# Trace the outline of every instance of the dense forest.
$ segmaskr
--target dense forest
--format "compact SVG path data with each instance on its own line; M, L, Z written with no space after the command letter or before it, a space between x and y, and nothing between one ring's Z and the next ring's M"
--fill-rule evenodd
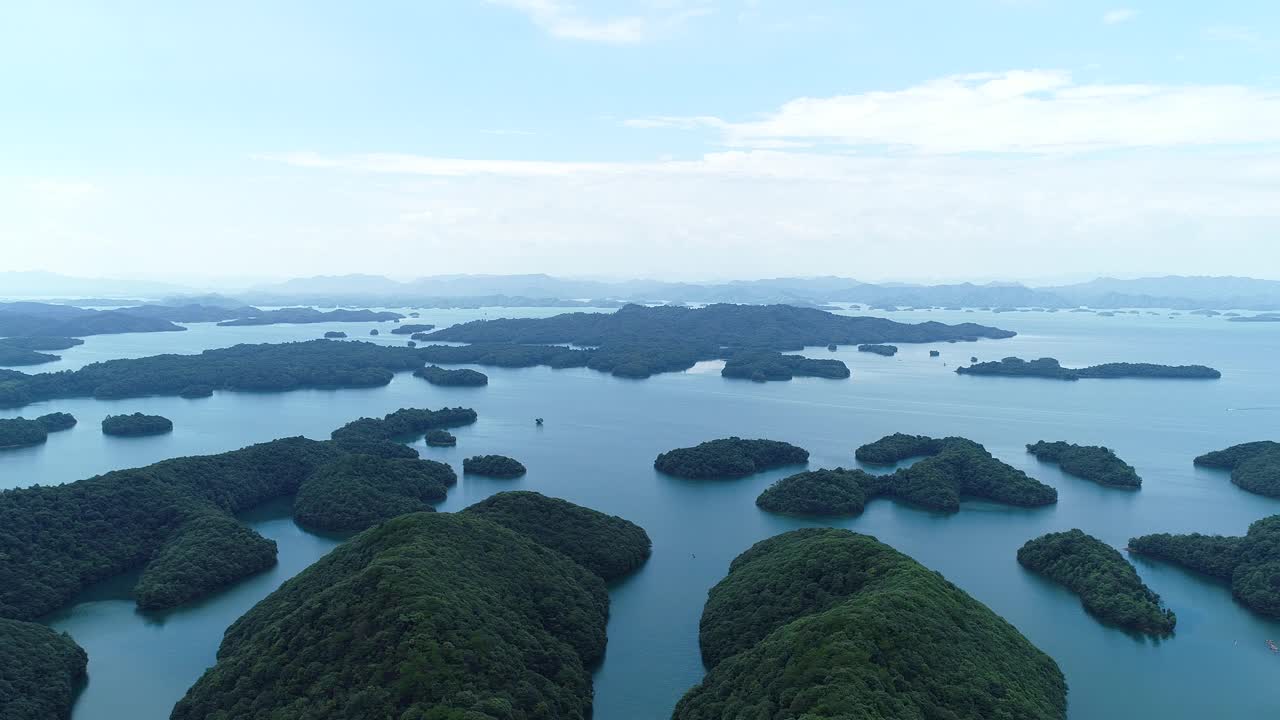
M147 563L133 591L138 606L145 609L157 609L173 607L202 597L214 589L225 586L275 565L277 557L276 543L260 535L227 514L208 512L196 514L178 528Z
M14 367L36 365L59 360L61 356L15 347L11 347L0 342L0 366Z
M20 336L18 337L6 337L0 338L0 346L4 347L17 348L36 351L63 350L78 346L84 343L83 339L72 337L44 336Z
M393 312L339 309L328 311L321 311L304 307L296 307L265 311L260 310L256 313L219 322L218 326L253 326L277 324L305 324L331 322L382 322L398 320L405 316Z
M385 458L367 455L349 455L322 466L301 484L294 502L294 518L302 527L314 530L334 532L360 531L389 518L408 513L434 510L429 504L444 501L448 488L457 482L456 474L449 465L435 461L405 458Z
M878 487L878 479L862 471L837 468L803 472L779 480L768 487L756 498L757 507L771 512L804 515L857 515L863 513L867 499L867 487Z
M87 659L85 652L68 635L58 633L43 625L0 618L0 720L69 720L76 691L85 678Z
M69 429L77 424L76 419L68 413L54 412L31 420L20 417L9 419L0 419L0 450L40 444L46 442L48 433Z
M896 345L878 344L861 344L856 347L859 352L865 352L890 357L896 355L899 349Z
M1142 480L1133 467L1119 458L1111 449L1099 446L1082 446L1061 441L1053 442L1040 441L1027 445L1027 451L1042 461L1058 463L1063 471L1069 474L1099 483L1105 486L1125 488L1140 488Z
M704 442L692 447L675 449L658 455L654 463L654 468L666 474L693 479L736 478L782 466L807 463L809 455L808 451L785 442L761 439L746 439L732 437Z
M475 411L469 408L456 407L437 410L402 408L379 419L371 418L360 418L332 431L331 438L336 441L343 442L361 440L389 440L412 441L430 430L468 425L474 423L477 418Z
M1133 552L1175 563L1196 571L1230 582L1233 595L1247 607L1270 617L1280 617L1280 514L1253 522L1244 537L1209 536L1198 534L1183 535L1155 534L1130 539L1129 547Z
M442 429L433 429L427 431L424 438L426 445L434 447L451 447L456 445L457 441L455 436L447 431Z
M98 311L70 306L31 302L0 303L0 337L19 338L47 337L52 338L78 338L92 335L143 332L182 331L187 329L164 319L135 314L119 310ZM48 349L66 349L55 347L37 347L27 344L25 348L31 350Z
M609 515L562 500L527 491L501 492L467 508L464 513L481 517L529 537L541 544L564 554L606 581L613 581L635 570L649 558L651 551L651 540L643 528L622 518Z
M415 349L375 345L371 343L315 340L295 343L243 345L205 351L196 355L164 355L93 363L78 370L36 374L0 374L0 407L19 407L33 402L56 398L87 397L113 399L151 395L177 395L195 385L216 389L254 391L282 391L306 388L368 387L387 385L396 371L415 369L423 364Z
M323 339L344 339L348 337L346 332L341 331L327 331L323 333Z
M1067 368L1060 365L1059 361L1053 358L1044 358L1028 361L1015 357L1008 357L998 361L983 362L955 368L958 374L1051 378L1071 381L1090 378L1109 379L1122 378L1209 379L1221 378L1221 371L1201 365L1187 365L1175 366L1144 363L1111 363L1081 368Z
M747 379L757 382L776 381L785 381L797 376L833 379L844 379L850 377L850 372L844 361L829 359L812 359L796 355L787 355L772 351L757 351L737 352L727 359L721 375L725 377Z
M395 334L410 335L427 332L435 329L435 324L402 324L392 329L391 333Z
M676 706L674 720L723 720L727 718L856 718L860 720L896 720L903 718L962 720L1062 720L1066 715L1066 683L1056 664L1000 617L934 572L871 537L843 530L814 528L793 531L760 542L734 560L727 576L710 591L700 625L700 645L708 673Z
M469 457L463 460L463 473L503 479L513 479L524 475L527 471L524 465L515 459L506 456L490 454L486 455Z
M483 373L470 369L445 369L433 364L415 370L413 376L424 379L433 385L446 386L464 386L469 387L488 385L488 376Z
M1161 607L1161 599L1142 582L1133 566L1115 549L1078 529L1064 532L1051 533L1029 541L1018 550L1017 557L1019 563L1028 569L1061 584L1080 597L1084 608L1091 614L1105 622L1138 632L1156 636L1172 634L1176 621L1173 611Z
M417 718L434 720L590 718L592 697L591 667L604 656L609 599L601 579L563 554L471 512L406 514L377 526L344 543L261 601L227 630L215 666L205 673L173 710L172 720L359 718Z
M1243 489L1261 495L1280 498L1280 443L1269 441L1257 441L1232 446L1223 450L1208 453L1195 458L1194 463L1200 466L1230 470L1232 482Z
M807 346L893 342L924 342L1012 337L1015 333L970 323L950 325L933 322L905 324L879 318L842 316L815 309L781 305L714 305L695 309L673 306L651 307L627 304L615 313L569 313L550 318L483 320L457 325L428 334L431 340L466 342L479 346L475 349L434 346L427 358L429 362L495 364L511 366L549 365L553 367L585 366L624 377L641 378L658 373L686 370L701 360L727 359L735 368L726 367L725 376L783 380L795 375L847 378L847 367L837 360L817 361L776 353L781 350L800 350ZM563 343L592 350L575 350L555 347Z
M892 464L916 457L922 457L938 453L947 442L956 438L937 439L926 436L917 436L900 433L895 433L858 447L855 452L856 459L861 462L884 465Z
M112 415L106 416L101 422L102 432L107 435L133 437L161 434L171 432L173 428L172 421L162 416L145 414L138 412L132 414Z

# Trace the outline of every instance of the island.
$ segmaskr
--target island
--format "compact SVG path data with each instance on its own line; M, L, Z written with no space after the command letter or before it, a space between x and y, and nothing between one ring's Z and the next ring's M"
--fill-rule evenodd
M847 377L847 367L835 360L821 361L779 354L812 346L847 344L913 343L1008 338L1016 333L970 323L951 325L934 322L905 324L883 318L841 316L823 310L785 305L744 305L718 304L701 307L625 305L614 313L569 313L547 318L483 320L459 324L428 333L429 340L470 343L468 347L432 346L428 361L444 364L457 363L497 364L516 366L586 367L627 378L644 378L656 373L685 371L701 360L727 360L725 375L753 379L779 379L802 374L836 378Z
M1015 718L1022 720L1063 720L1066 716L1066 682L1057 664L999 616L938 574L872 537L838 529L814 528L791 531L759 542L734 560L726 577L711 589L701 618L699 640L707 675L678 702L672 720L723 720L727 718L948 718L952 720Z
M929 357L933 358L941 356L940 355L940 351L936 350L930 350L929 353Z
M418 333L424 333L435 329L436 326L432 324L404 324L396 327L391 330L392 334L411 335Z
M434 447L449 447L456 446L457 442L456 437L447 431L440 429L434 429L427 432L424 439L426 445Z
M6 347L37 351L64 350L84 344L84 340L74 337L44 336L18 336L0 338L0 347Z
M1177 619L1171 610L1161 607L1161 598L1142 582L1133 566L1115 549L1078 529L1064 532L1050 533L1027 542L1017 551L1017 560L1024 567L1064 586L1079 597L1086 611L1104 622L1137 632L1159 637L1172 634Z
M345 542L257 604L227 630L215 663L175 706L171 720L198 720L231 711L238 717L326 716L334 708L358 708L360 718L590 718L593 669L605 651L609 598L603 579L587 565L598 563L605 573L647 554L648 538L639 528L586 508L529 494L493 498L461 513L415 513L394 518ZM405 692L369 692L384 685L386 678L397 678Z
M611 582L631 573L647 561L651 553L651 540L644 529L630 521L576 505L567 501L528 491L509 491L496 494L465 509L462 513L480 517L532 538L537 542L564 554L607 582Z
M1195 458L1194 464L1198 466L1229 470L1232 483L1249 492L1269 497L1280 497L1280 443L1272 441L1258 441L1235 445L1223 450L1208 453Z
M1111 363L1081 368L1067 368L1060 365L1059 361L1053 358L1044 358L1028 361L1015 357L1007 357L999 361L990 361L956 368L957 374L1048 378L1061 380L1135 378L1188 379L1217 379L1221 377L1220 371L1201 365L1188 365L1174 366L1145 363Z
M524 465L515 459L506 456L491 454L466 458L463 462L463 473L502 479L513 479L524 475L527 471Z
M172 421L162 416L145 414L138 412L126 415L108 415L102 420L101 427L104 435L133 437L155 435L171 432L173 428Z
M378 336L379 334L379 330L375 328L369 331L369 335L372 336Z
M708 479L737 478L779 467L807 463L809 455L807 450L785 442L765 439L744 439L736 437L707 441L692 447L678 448L658 455L654 463L655 469L666 474L691 479Z
M327 331L322 335L326 339L340 339L347 338L347 333L340 331Z
M405 316L392 312L363 310L350 310L338 309L325 312L306 307L295 307L266 311L262 311L242 317L218 322L218 326L255 326L277 324L307 324L331 322L382 322L399 320Z
M75 425L77 421L71 414L55 412L30 420L21 417L9 419L0 419L0 450L37 445L46 442L48 433L69 429Z
M1111 449L1100 446L1082 446L1061 441L1053 442L1040 441L1027 445L1027 451L1042 461L1057 463L1065 473L1086 479L1108 487L1127 488L1140 488L1142 480L1133 467L1119 458Z
M92 335L149 332L183 331L187 329L162 318L139 315L122 310L95 310L55 304L32 302L0 303L0 337L11 338L57 338L52 342L65 347L36 347L29 343L8 346L30 349L66 349L64 338L79 338Z
M43 625L0 618L0 716L6 720L69 720L76 693L86 677L87 657L85 651L66 634L57 632Z
M60 356L31 350L23 348L10 347L0 343L0 366L14 367L36 365L61 360Z
M799 473L784 478L772 484L757 497L756 505L766 511L786 514L824 516L858 515L863 512L867 499L865 488L876 482L874 477L860 470L846 470L842 467L832 470L824 469Z
M1245 606L1267 617L1280 618L1280 586L1276 579L1280 574L1280 515L1274 515L1251 523L1245 536L1151 534L1129 539L1128 549L1132 552L1158 560L1163 560L1229 583L1234 597Z
M888 465L912 458L938 454L949 438L937 439L930 437L895 433L858 447L855 451L855 457L858 461L870 464Z
M450 468L442 463L417 460L417 451L390 439L412 437L432 426L474 422L475 412L461 407L437 410L402 409L381 419L363 418L334 431L332 441L286 438L214 455L175 458L144 467L120 470L63 485L27 487L0 492L0 556L8 559L0 565L0 617L29 621L57 609L90 585L134 569L143 571L133 593L142 608L168 607L195 600L275 563L275 544L236 521L235 515L277 498L293 498L295 509L314 527L358 527L385 519L407 507L403 497L442 498L442 488L457 481ZM377 459L413 461L405 463L378 463Z
M1246 323L1275 323L1280 322L1280 315L1271 314L1273 315L1234 316L1227 319L1228 322Z
M426 380L433 385L467 387L484 386L488 384L488 376L481 372L470 369L446 369L436 365L430 365L414 371L413 375Z
M47 432L51 433L69 429L73 427L77 424L77 420L73 415L63 412L54 412L45 415L39 416L36 420Z
M864 352L871 353L888 357L894 356L898 351L898 347L894 345L878 344L861 344L856 347L859 352Z
M209 397L213 396L213 387L206 385L191 385L181 389L178 393L179 397L187 399L197 399Z
M827 349L832 352L836 352L838 348L836 344L832 343L827 346Z
M786 355L771 351L751 351L738 353L727 359L721 373L722 377L748 379L755 382L778 381L785 381L797 376L833 379L842 379L850 377L850 372L844 361L828 359L812 359L796 355ZM620 374L616 368L613 374ZM648 376L639 374L635 377Z

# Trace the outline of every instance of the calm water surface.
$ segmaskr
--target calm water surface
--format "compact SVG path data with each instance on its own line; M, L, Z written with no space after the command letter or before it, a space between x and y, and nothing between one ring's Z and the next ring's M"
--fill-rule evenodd
M1158 531L1242 534L1251 521L1280 512L1280 502L1244 493L1221 473L1192 467L1195 454L1243 441L1280 437L1280 384L1273 373L1280 328L1211 318L935 311L892 314L899 321L974 321L1017 330L1014 340L903 347L897 358L811 347L810 356L843 358L854 372L850 381L807 379L761 385L720 378L716 364L632 382L583 369L482 369L492 378L487 388L439 388L402 373L386 388L270 394L218 393L207 399L64 400L0 412L1 417L71 411L81 423L42 446L0 454L0 488L58 483L180 455L216 452L292 434L324 439L333 428L362 415L380 415L402 407L471 406L480 413L478 424L457 430L457 448L417 448L424 456L460 465L464 455L507 453L526 463L530 473L516 482L463 477L439 510L457 510L503 489L531 489L626 517L644 526L654 540L654 556L642 570L613 587L608 656L596 675L596 717L605 720L668 717L677 699L704 674L697 650L697 626L706 591L726 573L730 560L757 540L813 522L764 514L753 505L757 493L789 470L724 482L692 482L661 476L652 469L653 456L664 450L732 434L790 440L811 450L811 467L851 466L855 446L892 432L965 435L984 444L999 457L1058 488L1060 501L1051 508L1027 510L969 501L958 514L940 515L877 499L862 516L832 523L876 536L938 571L1002 615L1060 664L1068 679L1072 720L1275 716L1280 706L1280 658L1267 651L1263 640L1280 637L1280 626L1234 604L1226 587L1165 565L1135 560L1140 574L1179 616L1176 636L1157 642L1103 626L1083 612L1076 597L1021 570L1014 556L1021 543L1042 533L1079 527L1120 548L1130 536ZM280 545L280 566L198 604L162 614L139 613L126 596L131 578L109 582L46 621L71 634L90 653L89 683L76 705L74 720L160 719L212 661L224 628L262 597L340 542L304 532L290 521L286 501L258 509L243 520ZM1067 382L957 376L951 371L970 357L1054 356L1069 365L1116 361L1210 364L1225 372L1217 382L1133 380ZM315 338L332 327L321 325L230 328L197 325L185 333L95 337L39 370L72 368L98 360L257 342ZM1137 468L1145 483L1138 493L1105 489L1036 462L1022 446L1041 439L1108 445ZM138 411L162 413L176 422L172 435L138 439L103 438L97 426L103 414ZM484 316L551 315L559 310L423 311L421 321L443 325ZM359 340L380 326L379 342L402 343L387 324L338 326Z

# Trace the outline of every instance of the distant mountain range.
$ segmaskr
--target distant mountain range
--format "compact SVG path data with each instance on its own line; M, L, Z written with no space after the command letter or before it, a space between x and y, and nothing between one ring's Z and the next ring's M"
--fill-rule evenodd
M1170 276L1133 279L1102 278L1077 284L1042 287L1011 283L921 285L900 283L867 283L840 277L779 278L715 283L686 283L640 280L614 282L561 278L543 274L515 275L439 275L402 282L378 275L315 276L253 287L223 296L198 295L196 291L171 284L73 278L47 273L0 272L0 297L93 298L79 304L111 305L111 298L164 298L165 304L250 305L261 306L310 305L453 307L504 306L572 307L585 305L616 306L625 303L734 303L820 306L830 303L854 303L882 308L900 307L1073 308L1139 308L1280 310L1280 281L1235 277Z

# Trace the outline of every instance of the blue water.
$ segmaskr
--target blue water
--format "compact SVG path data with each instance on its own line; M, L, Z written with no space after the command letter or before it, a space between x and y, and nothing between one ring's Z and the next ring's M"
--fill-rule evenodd
M1280 512L1280 502L1242 492L1221 473L1192 467L1194 455L1230 444L1280 436L1280 384L1273 374L1280 327L1187 316L929 312L892 313L897 321L975 321L1016 330L1013 340L903 347L896 358L810 347L808 355L843 359L854 371L851 381L808 379L762 384L722 379L715 363L642 381L622 380L584 369L481 369L492 378L487 388L439 388L402 373L386 388L270 394L220 393L209 399L58 400L0 413L2 417L71 411L82 423L42 446L0 453L0 487L57 483L179 455L216 452L291 434L322 438L347 420L406 407L473 406L480 422L457 430L457 448L417 448L460 469L462 457L493 452L513 455L530 469L516 482L463 477L439 509L456 510L502 489L532 489L629 518L645 527L654 541L654 556L641 571L613 586L608 655L595 676L597 719L666 718L680 695L702 677L696 629L706 591L724 575L731 559L755 541L811 522L761 513L753 504L757 493L788 470L727 482L690 482L656 474L651 461L659 451L733 434L790 441L811 450L811 467L851 466L855 446L892 432L970 436L1004 460L1059 488L1059 504L1035 511L967 501L960 513L944 516L877 499L862 516L832 523L876 536L936 570L994 609L1058 661L1067 676L1072 720L1273 716L1280 705L1280 658L1266 650L1264 639L1280 639L1280 623L1258 617L1232 601L1228 588L1166 565L1134 560L1140 574L1179 616L1176 636L1157 642L1104 626L1083 612L1076 597L1020 569L1014 555L1021 543L1042 533L1079 527L1120 548L1130 536L1157 531L1242 534L1251 521ZM90 681L76 707L74 720L160 719L213 659L222 632L241 612L338 542L301 531L288 519L287 502L259 510L244 521L280 544L280 566L205 601L160 616L139 613L125 596L127 582L109 584L48 620L70 633L90 652ZM1117 361L1209 364L1224 371L1220 381L1119 380L1067 382L954 375L968 357L1054 356L1069 365ZM371 325L344 326L194 327L186 333L97 337L62 353L62 368L100 359L317 336L332 328L362 339ZM1145 483L1138 493L1103 488L1038 463L1022 446L1041 439L1108 445L1137 468ZM164 414L176 423L172 435L138 439L104 438L96 425L103 415L137 410ZM480 317L483 311L423 311L421 321L445 324ZM383 324L380 342L404 342ZM489 310L488 316L557 312Z

